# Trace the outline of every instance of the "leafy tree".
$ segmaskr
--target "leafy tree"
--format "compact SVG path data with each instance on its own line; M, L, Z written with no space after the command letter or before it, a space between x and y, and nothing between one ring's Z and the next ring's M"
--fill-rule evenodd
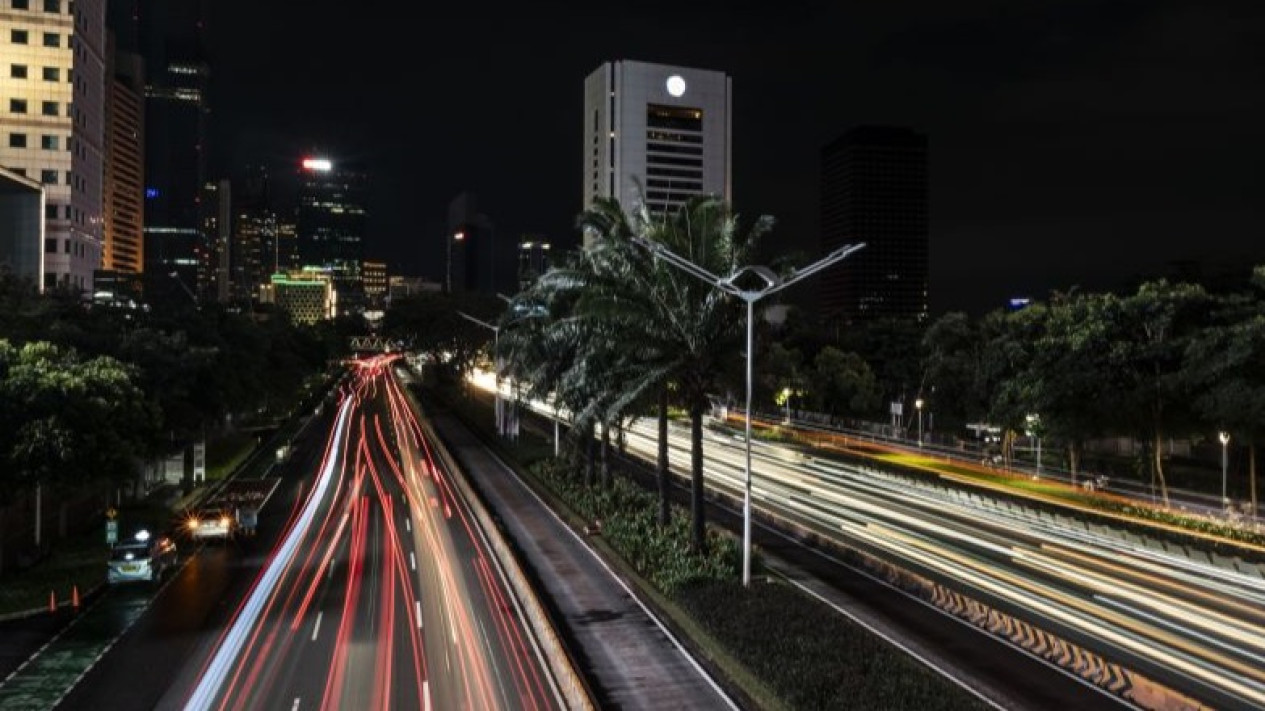
M135 474L135 453L143 448L144 435L154 418L140 389L133 382L133 370L109 356L82 360L75 351L36 341L17 349L0 340L0 401L5 402L1 456L10 479L7 484L21 490L43 483L65 490L97 480L123 481Z
M1219 299L1208 329L1188 343L1185 355L1185 366L1198 412L1209 423L1232 434L1232 440L1246 444L1249 452L1249 500L1253 511L1257 511L1258 497L1256 462L1257 445L1265 434L1265 302L1259 298L1265 291L1265 267L1257 267L1253 280L1261 291L1254 295L1232 295Z
M1192 423L1187 387L1188 381L1182 374L1183 356L1199 325L1204 322L1210 302L1201 286L1187 284L1170 284L1165 279L1142 284L1137 292L1118 301L1110 362L1113 368L1113 381L1120 384L1120 409L1133 429L1148 444L1150 467L1153 479L1157 481L1165 504L1170 503L1163 466L1162 443L1166 433Z
M867 363L857 354L844 352L832 346L827 346L820 351L814 359L810 377L813 384L812 392L820 403L819 407L832 416L853 416L873 411L880 405L880 394L874 374Z

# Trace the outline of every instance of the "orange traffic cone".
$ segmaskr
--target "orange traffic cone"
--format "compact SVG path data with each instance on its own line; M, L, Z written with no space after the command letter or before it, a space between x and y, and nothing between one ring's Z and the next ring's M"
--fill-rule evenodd
M50 589L49 608L50 613L56 613L57 609L57 604L56 600L55 591L51 590Z
M72 605L74 609L78 610L80 606L79 592L76 584L72 588Z

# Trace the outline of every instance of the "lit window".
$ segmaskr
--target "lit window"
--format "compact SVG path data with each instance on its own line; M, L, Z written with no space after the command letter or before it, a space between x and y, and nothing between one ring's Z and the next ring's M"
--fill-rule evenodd
M11 64L11 78L23 79L27 78L27 65Z

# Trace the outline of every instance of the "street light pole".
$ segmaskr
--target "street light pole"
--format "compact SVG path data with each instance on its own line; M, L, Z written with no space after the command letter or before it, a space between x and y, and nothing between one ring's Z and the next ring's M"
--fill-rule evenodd
M916 399L915 406L917 411L918 445L921 449L923 445L923 421L922 416L924 401L921 397Z
M1227 447L1230 440L1230 433L1225 431L1220 431L1218 437L1222 447L1222 479L1221 494L1222 506L1224 507L1227 501L1227 472L1228 464Z
M493 357L494 370L495 410L496 426L498 435L504 436L506 434L503 410L504 409L500 387L499 327L458 310L457 313L464 318L479 325L492 330L494 336Z
M634 241L650 251L652 255L721 290L746 302L747 310L746 338L745 457L744 480L742 585L749 586L751 574L752 485L751 466L751 418L754 348L753 332L754 304L762 298L782 290L832 265L865 246L865 242L842 246L820 260L800 269L794 270L784 279L765 266L743 266L726 277L720 277L667 249L664 245L642 238L638 238ZM748 274L755 275L764 285L751 289L742 289L736 282Z

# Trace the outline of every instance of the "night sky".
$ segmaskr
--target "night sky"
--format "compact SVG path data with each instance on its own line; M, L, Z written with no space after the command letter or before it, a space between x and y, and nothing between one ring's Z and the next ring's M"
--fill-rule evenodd
M771 243L801 248L817 259L819 150L850 126L871 122L905 125L928 134L930 160L932 310L983 312L1018 294L1044 299L1051 289L1109 287L1133 276L1166 273L1174 260L1202 260L1208 270L1265 261L1265 17L1254 2L1074 2L1070 1L756 2L515 3L504 7L472 2L441 11L432 3L389 2L214 0L210 28L215 159L221 175L246 162L265 162L284 175L308 151L369 164L373 181L367 253L389 260L393 271L439 276L447 205L460 191L472 191L501 234L542 233L564 247L577 243L573 217L580 211L583 79L605 60L628 59L722 70L734 79L734 205L741 216L772 215L779 221Z

